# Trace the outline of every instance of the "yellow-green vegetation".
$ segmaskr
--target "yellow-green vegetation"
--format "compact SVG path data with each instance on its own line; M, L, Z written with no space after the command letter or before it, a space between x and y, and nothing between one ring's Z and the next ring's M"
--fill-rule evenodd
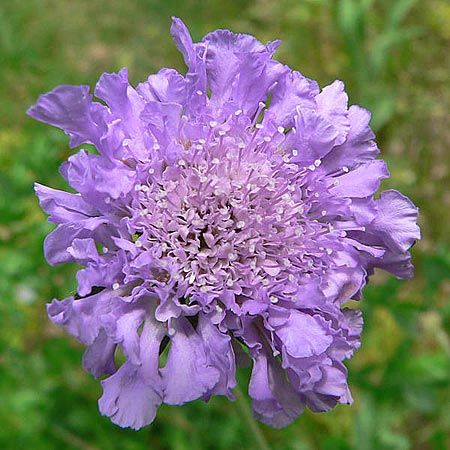
M65 188L57 168L70 152L65 134L32 121L24 113L39 95L60 84L94 84L99 74L128 66L134 83L163 66L185 69L168 33L171 14L182 17L197 40L208 31L222 27L255 35L262 40L283 39L277 58L324 84L338 78L346 81L351 101L371 109L380 147L393 175L383 186L399 188L420 206L423 238L412 251L416 269L415 280L404 282L378 275L367 288L361 305L366 319L362 348L348 365L355 403L352 407L342 406L327 414L306 413L292 425L280 432L261 425L259 429L269 448L283 450L442 450L450 447L450 341L449 337L450 245L448 226L450 219L449 129L447 122L450 103L448 52L450 45L450 8L446 0L209 0L1 0L0 9L0 448L7 450L95 449L260 450L260 446L251 433L238 404L215 398L208 405L198 402L182 407L163 407L153 425L139 432L120 429L98 414L96 400L100 395L100 385L81 369L82 348L46 320L45 301L66 296L74 289L74 267L47 267L42 254L42 239L51 228L38 206L31 187L34 180L54 187ZM245 385L249 373L245 369L239 374L241 387Z

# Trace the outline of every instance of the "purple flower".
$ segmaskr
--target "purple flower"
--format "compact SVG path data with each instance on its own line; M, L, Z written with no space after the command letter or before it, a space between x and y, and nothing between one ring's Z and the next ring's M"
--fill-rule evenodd
M84 267L77 273L78 295L48 305L48 316L87 346L83 359L84 368L96 377L104 376L100 411L118 425L138 429L152 422L161 403L176 405L221 394L233 398L236 362L249 354L254 363L249 388L256 418L277 428L291 423L306 406L315 411L327 411L338 403L351 403L344 362L360 344L361 312L343 307L349 299L359 299L364 285L377 266L403 279L412 276L409 249L419 236L416 207L398 191L389 190L374 198L381 179L388 177L387 165L379 159L368 112L357 106L348 107L343 82L337 81L320 90L317 83L271 58L280 42L262 44L251 36L218 30L194 44L183 22L174 18L171 33L189 68L185 77L172 69L163 69L135 88L128 83L127 71L102 75L93 94L102 102L94 101L88 86L61 86L41 97L27 113L36 119L61 128L69 135L72 148L88 142L97 148L98 155L81 150L61 166L61 173L77 193L67 193L36 184L40 204L56 227L45 239L45 255L50 264L74 262ZM113 357L117 348L127 357L119 368ZM159 359L162 353L168 356L163 368Z

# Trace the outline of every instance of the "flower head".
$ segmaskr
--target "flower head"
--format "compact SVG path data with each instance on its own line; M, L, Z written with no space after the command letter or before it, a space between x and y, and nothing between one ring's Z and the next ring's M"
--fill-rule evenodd
M280 428L295 419L306 406L315 411L325 411L340 403L351 403L344 363L359 345L362 320L359 311L342 307L350 299L360 299L362 288L377 266L401 278L410 277L412 270L408 249L419 236L416 208L404 195L390 189L374 199L380 180L389 176L369 126L370 114L356 105L348 108L343 83L338 80L320 91L317 83L271 58L279 42L263 45L253 37L221 30L209 34L199 43L194 43L182 21L174 19L171 31L189 69L185 77L172 69L163 69L135 88L129 84L126 70L101 76L94 93L101 102L94 101L88 86L61 86L41 97L28 113L39 120L61 128L69 135L72 148L87 142L96 146L98 155L81 150L62 165L61 172L77 194L64 192L36 184L41 206L57 226L45 239L45 256L51 265L74 261L84 267L77 273L78 295L48 305L48 317L86 345L83 366L96 377L110 375L102 381L103 394L99 401L100 411L118 425L139 428L151 423L161 402L174 405L218 395L234 396L236 358L248 354L254 362L249 389L257 419ZM118 368L114 357L118 347L127 359ZM161 368L160 354L167 353L166 363Z

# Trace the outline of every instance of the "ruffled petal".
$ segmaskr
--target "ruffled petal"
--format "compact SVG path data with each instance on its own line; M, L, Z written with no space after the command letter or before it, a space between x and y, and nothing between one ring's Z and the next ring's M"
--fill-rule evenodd
M184 77L174 69L162 69L156 74L149 76L146 82L140 83L135 90L148 102L154 101L166 103L176 103L184 105L186 101L186 81Z
M106 316L111 313L113 305L116 301L120 300L115 293L109 290L104 290L99 293L86 298L75 300L72 296L61 301L53 300L47 307L47 312L50 319L54 324L64 327L68 333L77 338L83 343L87 345L93 344L103 326L103 321Z
M397 191L393 190L388 190L381 193L380 198L376 201L377 209L377 214L371 225L371 228L382 234L385 241L391 249L401 252L405 252L413 245L416 240L420 239L420 230L417 224L418 214L418 209L409 199Z
M39 200L40 207L49 215L49 221L53 222L57 224L71 222L79 220L83 220L93 216L97 215L96 209L82 198L80 194L74 194L50 188L35 182L34 188Z
M270 106L265 114L264 121L269 118L273 120L279 125L286 127L292 127L294 124L294 117L296 114L297 108L301 110L308 109L316 109L316 103L315 98L319 92L318 83L305 77L301 73L294 71L290 71L280 78L271 93L272 95Z
M83 143L97 144L98 140L100 136L98 130L92 120L91 115L92 96L89 92L90 90L89 86L79 86L63 85L56 88L50 92L39 97L35 105L28 109L27 114L35 119L62 129L70 136L70 143L71 147L75 147Z
M255 417L262 422L277 428L285 427L298 417L302 412L304 408L304 404L300 397L290 384L278 363L274 360L267 357L262 351L253 356L254 363L249 386L249 394L252 398Z
M69 250L75 239L81 239L92 238L100 227L108 221L104 218L92 218L81 221L61 224L46 237L44 241L44 251L45 257L49 264L54 265L69 262L76 262L77 260Z
M343 144L336 147L330 152L327 155L322 162L322 167L330 172L344 168L342 167L352 168L361 163L375 159L379 152L379 150L374 140L375 136L369 125L371 116L370 112L358 106L354 105L349 108L348 115L350 123L350 128L346 140Z
M347 109L348 97L344 89L344 85L342 81L336 80L331 85L324 87L320 93L316 96L316 100L318 109L318 113L322 116L338 130L338 136L336 140L336 145L342 144L345 140L348 134L350 127L350 122Z
M390 177L386 164L383 160L375 160L362 164L357 168L345 174L335 178L333 178L335 186L330 189L330 191L333 195L341 197L352 197L359 198L368 197L372 195L376 192L380 185L381 179Z
M97 378L105 374L109 375L114 373L116 371L116 367L114 359L114 355L116 347L116 344L109 338L104 330L101 330L91 345L89 345L83 355L83 359L82 361L84 369Z
M72 187L82 194L83 198L95 205L104 209L105 199L108 198L116 199L130 191L134 186L136 173L123 163L119 165L111 163L100 156L89 154L86 151L82 150L71 157L61 167L61 172Z
M302 358L320 354L326 351L332 341L332 337L327 334L326 330L322 328L315 318L307 314L302 313L296 310L292 310L288 321L276 330L277 337L281 340L283 347L288 354L296 358Z
M232 389L236 386L235 365L235 357L231 342L230 336L221 332L211 321L207 316L200 315L197 329L198 333L202 339L206 354L209 364L219 370L220 373L218 382L211 391L207 395L225 395L233 399Z
M190 324L185 318L181 318L172 320L173 334L170 338L171 342L171 346L165 367L161 370L164 386L164 402L168 404L178 405L203 397L217 385L220 375L219 371L214 367L210 366L202 340Z
M149 314L145 321L139 341L140 365L135 365L129 361L125 362L113 375L102 381L103 394L99 401L99 409L102 414L110 417L113 422L122 427L130 427L134 429L139 429L151 423L155 419L157 407L161 404L163 391L161 379L158 370L160 344L166 332L163 324L159 323Z

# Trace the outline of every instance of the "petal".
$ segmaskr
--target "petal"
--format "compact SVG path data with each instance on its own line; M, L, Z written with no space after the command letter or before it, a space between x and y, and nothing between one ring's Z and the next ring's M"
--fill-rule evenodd
M91 237L86 239L74 239L71 245L67 248L67 252L77 261L80 263L86 263L90 261L98 261L99 257L96 246L95 242Z
M218 30L206 35L203 40L207 46L206 61L206 68L208 79L208 83L211 89L213 99L220 98L227 100L230 94L232 82L237 75L239 70L240 54L262 52L266 48L252 36L244 34L237 34L227 30Z
M292 310L288 321L282 326L276 330L276 334L281 341L288 354L296 358L302 358L321 354L329 347L332 342L332 338L318 322L315 318L307 314Z
M172 17L172 24L170 30L171 34L178 49L182 54L184 58L185 62L188 67L192 67L195 63L195 54L194 45L190 34L188 29L181 19L176 17Z
M405 252L413 245L416 240L420 239L420 230L417 224L418 214L418 209L407 197L394 190L388 190L381 193L380 198L375 202L378 208L377 215L371 225L376 231L383 234L383 238L392 250L396 250L401 252Z
M390 177L385 162L381 160L375 160L362 164L357 168L339 177L333 178L335 186L330 189L330 192L334 195L342 197L354 197L358 198L367 197L373 195L379 187L381 179Z
M44 254L49 264L54 265L66 262L77 262L76 258L68 251L75 239L84 239L93 237L98 228L107 222L105 218L92 218L83 221L61 224L46 237L44 241Z
M183 105L186 101L186 81L184 77L174 69L162 69L156 74L149 76L146 82L139 84L136 89L139 94L148 102L153 101L168 103L177 103Z
M316 100L318 108L318 113L322 116L338 130L338 136L336 140L336 145L339 145L343 143L349 131L350 126L350 122L347 109L348 97L344 89L344 85L342 81L337 80L330 85L323 88L321 93L316 96Z
M350 128L345 142L341 145L334 148L326 157L322 162L322 167L331 172L341 169L345 167L351 168L360 163L372 160L377 156L379 150L374 140L375 136L369 125L371 116L370 112L358 106L354 105L349 108L348 115L350 123Z
M156 415L156 411L162 400L162 385L158 371L159 351L161 341L165 334L165 327L153 319L150 314L144 324L139 343L141 358L141 365L134 365L128 361L123 364L114 375L102 381L103 394L99 401L99 409L102 414L110 417L113 422L122 427L130 427L134 429L139 429L151 423Z
M297 163L309 164L317 159L323 158L333 147L338 134L337 130L334 126L318 115L316 111L308 109L303 109L297 108L297 114L294 119L295 129L288 133L284 147L291 151L296 150L299 155L291 157L291 161Z
M206 56L206 69L208 84L211 90L211 101L220 106L231 100L247 114L251 115L256 111L259 101L264 100L268 93L268 88L280 77L289 70L283 65L271 60L272 55L277 47L277 42L263 45L251 35L233 33L227 30L218 30L205 36L203 40L207 47ZM258 83L253 82L258 78Z
M292 127L294 124L294 118L298 107L300 110L307 109L316 109L315 97L320 92L316 82L305 77L301 73L294 71L290 71L280 78L271 93L272 95L270 106L265 114L264 121L269 117L273 119L277 125L281 125L284 127Z
M123 163L118 164L110 162L106 159L96 155L88 154L84 149L72 156L61 167L61 173L74 189L81 193L84 198L94 205L99 205L104 204L104 199L108 197L116 199L130 191L134 186L135 176L135 172Z
M106 315L111 313L113 304L118 300L116 294L109 290L103 290L102 292L83 299L75 300L72 296L61 301L53 300L47 307L47 312L50 320L57 325L64 327L68 333L77 338L83 343L87 345L91 345L97 337L103 325L102 321Z
M35 119L63 129L71 138L70 143L71 147L75 147L83 143L88 143L97 144L99 137L99 133L92 121L90 110L92 103L92 96L89 92L89 86L77 86L63 85L56 88L47 94L40 96L35 105L28 109L27 114Z
M216 368L208 365L208 361L202 339L198 335L187 320L183 318L172 320L171 325L174 329L174 333L171 337L171 346L165 367L161 369L164 385L164 402L168 404L179 405L199 398L205 395L216 386L219 380L220 374Z
M286 426L298 417L304 409L304 404L287 379L281 368L275 360L269 360L265 354L261 352L253 356L254 363L249 388L249 394L253 400L253 409L256 418L262 422L277 428L281 428Z
M83 359L82 361L84 369L97 378L105 374L113 374L116 370L114 358L114 353L117 345L107 336L104 330L101 330L91 345L89 345L83 355Z
M230 336L221 332L205 315L199 315L198 332L203 341L207 358L210 365L218 369L220 373L220 377L215 387L210 391L209 395L227 395L230 399L234 398L231 390L236 386L235 365L235 359Z
M79 194L75 194L53 189L35 182L34 188L39 200L40 207L49 215L49 220L57 224L82 220L96 215L96 211L94 207L85 201Z

